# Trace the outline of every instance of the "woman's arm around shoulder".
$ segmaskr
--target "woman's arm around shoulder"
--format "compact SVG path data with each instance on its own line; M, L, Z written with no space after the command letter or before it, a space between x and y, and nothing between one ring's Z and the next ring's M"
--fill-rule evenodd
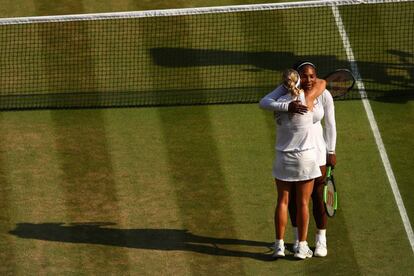
M315 82L315 84L310 91L307 92L307 97L311 99L315 99L319 97L325 91L327 82L325 81L327 80L317 78Z
M282 85L279 85L278 87L268 94L261 99L259 103L260 108L271 111L288 111L289 102L278 102L278 99L287 93L287 89Z

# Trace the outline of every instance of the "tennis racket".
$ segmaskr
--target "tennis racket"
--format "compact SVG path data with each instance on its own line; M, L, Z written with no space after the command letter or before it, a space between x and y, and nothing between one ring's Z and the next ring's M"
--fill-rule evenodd
M324 204L326 212L329 217L333 217L335 215L337 208L338 202L337 195L334 178L333 175L333 170L331 166L327 166L327 176L326 183L324 187L324 192L323 196Z
M327 82L326 90L327 88L335 99L344 95L352 89L355 83L355 78L350 70L346 69L338 69L325 76L324 78Z

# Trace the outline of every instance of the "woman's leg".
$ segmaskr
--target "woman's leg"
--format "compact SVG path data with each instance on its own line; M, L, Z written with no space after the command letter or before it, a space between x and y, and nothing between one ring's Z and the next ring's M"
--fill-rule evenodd
M298 228L299 242L298 247L294 255L297 258L304 259L311 258L313 254L308 245L307 241L307 237L309 218L309 207L308 207L313 187L314 181L312 178L312 180L297 182L296 185L296 194L297 212L297 216L296 220Z
M313 214L317 228L315 239L315 256L321 257L325 257L327 254L327 243L326 234L327 220L327 216L323 200L323 195L324 187L326 180L326 166L321 166L320 168L322 176L316 179L315 178L315 182L312 194L313 210Z
M288 206L289 198L289 194L292 184L288 182L276 179L276 183L278 195L277 204L276 206L274 219L276 234L276 240L283 240L285 233L286 226L287 222Z
M317 228L320 229L326 229L327 225L327 217L324 205L323 198L323 192L326 179L326 166L321 166L320 168L322 175L322 176L315 179L314 187L313 190L312 194L313 210L313 214Z
M296 182L296 196L297 214L296 221L298 229L299 241L306 241L307 237L309 217L309 203L313 188L314 180L311 180Z
M296 252L298 248L299 244L299 238L297 225L296 220L297 211L296 204L296 188L294 184L293 184L290 191L289 200L288 206L290 219L292 227L294 241L293 248L292 248L294 252Z

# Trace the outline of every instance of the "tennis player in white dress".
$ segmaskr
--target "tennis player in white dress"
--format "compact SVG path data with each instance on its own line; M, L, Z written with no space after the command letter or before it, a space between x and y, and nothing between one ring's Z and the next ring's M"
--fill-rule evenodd
M273 170L273 175L275 179L278 192L278 199L275 214L276 239L274 257L285 257L284 236L287 220L287 215L289 198L289 194L293 187L296 191L297 217L296 221L298 226L299 249L295 253L295 257L303 259L312 257L312 252L309 248L306 240L307 234L309 215L308 205L312 191L314 179L322 175L318 163L313 131L313 103L318 95L305 95L303 91L298 88L299 84L299 74L294 70L290 69L285 72L283 76L283 88L290 92L278 97L277 104L288 106L290 102L296 100L309 107L310 111L303 114L293 114L285 112L275 112L275 119L277 127L276 154ZM260 107L276 111L274 101L268 101L265 97L260 103Z
M323 257L327 255L326 228L327 222L327 218L323 203L323 187L325 183L326 173L326 165L327 163L326 156L330 157L330 164L334 163L331 159L335 158L336 132L335 114L334 109L333 99L329 91L320 85L315 85L314 91L323 90L322 94L316 98L313 110L313 124L312 129L313 131L317 162L322 172L322 176L316 178L312 194L313 206L313 213L317 227L315 241L315 256ZM288 113L290 103L284 100L280 101L288 91L285 86L281 85L264 97L260 103L261 107L268 110ZM296 220L296 209L294 199L289 202L289 210L295 238L294 251L297 251L299 243L299 238ZM305 67L310 67L310 69L316 70L316 68L312 63L304 62L295 67L299 70ZM323 128L321 122L324 117L325 128ZM295 196L294 189L291 195ZM306 112L303 108L301 113Z

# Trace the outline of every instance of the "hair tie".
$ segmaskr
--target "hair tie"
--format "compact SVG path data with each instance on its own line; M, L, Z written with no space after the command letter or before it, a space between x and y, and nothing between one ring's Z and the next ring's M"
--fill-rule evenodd
M298 75L298 79L295 86L297 87L295 88L299 88L301 81L299 74Z

